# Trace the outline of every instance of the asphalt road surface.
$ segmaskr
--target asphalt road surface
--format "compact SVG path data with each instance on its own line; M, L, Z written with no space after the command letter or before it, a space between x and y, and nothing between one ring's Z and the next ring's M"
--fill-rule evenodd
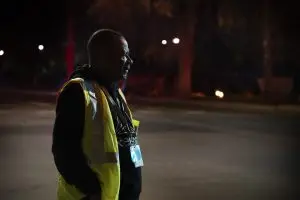
M141 120L140 140L144 157L145 166L143 170L143 191L140 200L222 200L226 199L235 200L259 200L292 199L292 189L296 191L296 185L292 182L297 172L291 169L296 163L296 139L295 128L300 118L292 115L260 114L248 114L224 112L206 112L199 110L187 110L153 109L147 108L135 110L135 117ZM54 106L46 104L33 104L22 105L0 105L0 200L54 200L56 191L56 172L51 153L52 130L54 117Z

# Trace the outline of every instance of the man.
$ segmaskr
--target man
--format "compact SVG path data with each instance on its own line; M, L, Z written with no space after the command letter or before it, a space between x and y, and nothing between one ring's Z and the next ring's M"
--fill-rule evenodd
M58 200L65 200L90 199L105 200L138 200L141 190L141 169L143 162L137 139L137 133L139 121L133 119L122 92L118 86L119 81L127 78L128 72L132 63L129 53L128 45L124 37L119 33L112 30L104 29L95 32L90 38L87 46L89 59L89 65L85 65L74 72L70 79L62 88L58 98L56 112L56 118L53 133L53 141L52 150L56 166L59 173L58 188Z

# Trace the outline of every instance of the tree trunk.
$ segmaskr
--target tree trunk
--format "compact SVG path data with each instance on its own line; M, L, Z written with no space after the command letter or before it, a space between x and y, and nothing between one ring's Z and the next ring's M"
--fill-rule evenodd
M192 7L188 13L183 16L181 23L180 32L181 30L180 38L181 36L180 41L179 46L180 44L179 66L178 83L178 96L182 98L189 98L191 94L192 90L191 77L192 67L194 59L194 43L195 21L195 14Z
M271 49L271 41L270 30L270 26L269 17L270 19L269 12L269 4L268 0L265 0L264 3L264 12L263 37L263 58L264 78L264 95L266 99L269 99L270 90L270 86L272 77L272 68Z

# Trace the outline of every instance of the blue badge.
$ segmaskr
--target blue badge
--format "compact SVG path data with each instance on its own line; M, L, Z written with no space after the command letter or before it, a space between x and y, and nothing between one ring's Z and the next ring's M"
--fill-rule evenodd
M141 167L144 165L143 162L140 146L138 145L133 145L135 146L131 146L130 149L132 162L133 162L136 168Z

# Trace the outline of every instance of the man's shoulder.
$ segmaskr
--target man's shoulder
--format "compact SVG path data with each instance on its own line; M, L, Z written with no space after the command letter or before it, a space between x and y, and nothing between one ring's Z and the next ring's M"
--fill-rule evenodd
M61 90L58 96L57 101L57 110L63 109L65 108L76 107L84 103L84 93L82 92L82 88L80 84L78 83L73 83L65 86L63 90Z
M68 82L68 83L64 85L64 86L60 91L60 96L71 96L79 94L77 93L82 93L82 87L80 83L81 82Z

